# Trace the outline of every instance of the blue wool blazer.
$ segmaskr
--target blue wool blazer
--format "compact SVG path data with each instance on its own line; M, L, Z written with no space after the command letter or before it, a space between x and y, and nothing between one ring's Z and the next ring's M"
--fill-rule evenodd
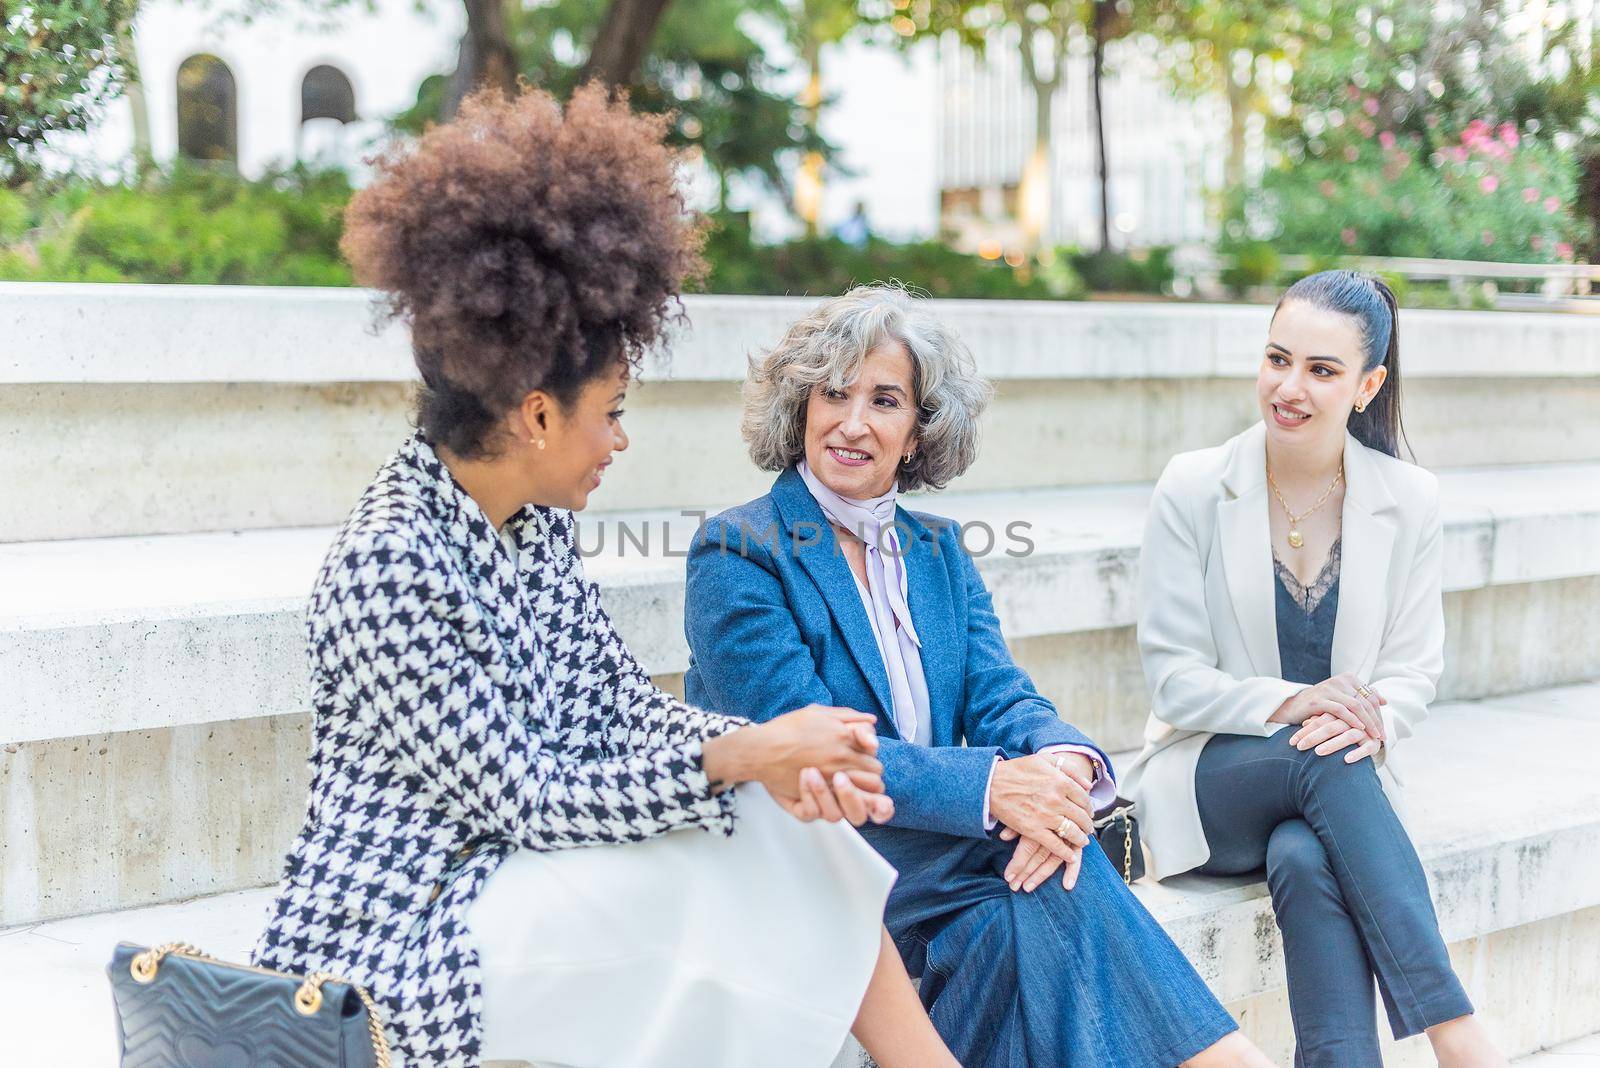
M781 473L769 494L708 519L689 554L684 624L692 656L685 682L687 700L695 706L765 720L813 702L875 713L887 789L897 808L890 828L986 838L983 816L986 787L995 757L1025 756L1053 743L1085 745L1105 753L1065 721L1009 654L989 595L951 520L897 508L908 575L908 605L919 636L932 722L931 745L901 740L893 721L888 679L862 599L824 514L794 467Z

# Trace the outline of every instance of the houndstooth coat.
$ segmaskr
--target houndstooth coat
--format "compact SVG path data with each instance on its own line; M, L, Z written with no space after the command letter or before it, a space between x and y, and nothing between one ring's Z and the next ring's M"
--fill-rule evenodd
M732 793L713 794L700 760L702 741L745 722L688 707L658 689L621 642L576 557L571 513L529 506L507 524L518 550L515 561L489 522L418 433L386 464L342 528L320 571L307 612L315 703L310 803L256 955L261 965L292 972L328 971L367 987L379 1003L392 1041L406 1066L467 1066L479 1063L481 1000L475 953L463 918L487 876L515 848L549 850L639 840L691 825L732 834Z

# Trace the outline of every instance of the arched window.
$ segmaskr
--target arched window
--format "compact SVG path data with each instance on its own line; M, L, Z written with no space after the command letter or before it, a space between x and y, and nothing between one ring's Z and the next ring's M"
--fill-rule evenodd
M178 151L181 156L196 160L238 162L237 124L237 92L234 76L226 64L215 55L199 54L182 61L177 74Z
M323 118L334 119L341 123L351 123L357 119L354 92L350 79L338 68L328 65L319 65L310 69L303 78L301 90L301 123Z

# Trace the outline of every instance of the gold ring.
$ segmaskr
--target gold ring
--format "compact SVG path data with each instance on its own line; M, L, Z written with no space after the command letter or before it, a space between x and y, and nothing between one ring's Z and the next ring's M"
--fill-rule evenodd
M1064 815L1055 832L1057 836L1065 839L1067 836L1067 829L1071 826L1073 826L1073 822L1070 817Z
M1364 698L1368 698L1372 697L1372 691L1363 684L1357 687L1357 693Z

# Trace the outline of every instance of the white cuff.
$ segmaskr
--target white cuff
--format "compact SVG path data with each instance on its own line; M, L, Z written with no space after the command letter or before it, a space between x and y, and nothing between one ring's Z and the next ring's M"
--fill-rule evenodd
M1037 755L1046 755L1057 752L1077 753L1088 757L1093 763L1095 775L1089 792L1093 807L1097 811L1113 803L1117 796L1117 785L1105 765L1099 752L1090 747L1073 744L1060 744L1044 747Z

